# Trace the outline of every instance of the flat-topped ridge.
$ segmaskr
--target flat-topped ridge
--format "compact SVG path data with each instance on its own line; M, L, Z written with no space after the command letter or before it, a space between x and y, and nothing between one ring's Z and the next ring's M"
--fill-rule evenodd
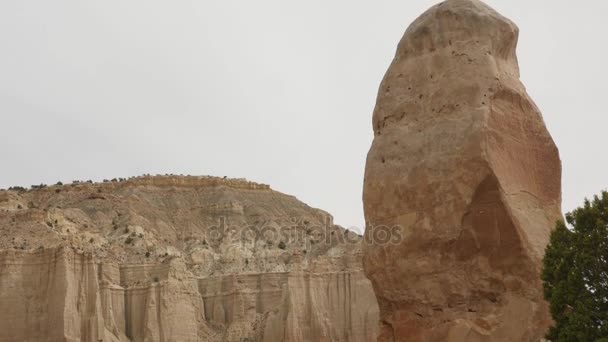
M121 188L132 186L147 186L170 187L204 187L225 186L236 189L259 190L271 190L270 185L249 181L244 178L232 178L211 176L175 175L171 174L159 175L147 175L136 176L128 178L121 178L105 179L101 182L85 181L76 180L66 184L59 182L53 185L39 184L41 185L33 185L29 188L18 186L10 187L7 191L14 191L23 192L41 190L47 189L54 190L66 188L95 187ZM6 190L0 188L0 192L5 192Z

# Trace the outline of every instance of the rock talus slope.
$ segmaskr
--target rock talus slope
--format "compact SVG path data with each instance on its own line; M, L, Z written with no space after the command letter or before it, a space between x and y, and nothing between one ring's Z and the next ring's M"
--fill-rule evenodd
M328 214L263 185L245 181L209 177L147 176L98 184L81 183L26 189L0 190L0 341L369 341L377 334L378 306L369 281L363 274L361 262L361 237L333 224Z
M537 341L542 338L550 322L547 304L543 300L540 271L543 254L552 228L561 217L561 164L558 151L544 124L540 111L530 98L520 80L516 51L518 32L517 26L479 0L448 0L431 8L411 24L399 44L396 55L381 84L373 117L374 140L367 158L363 198L367 225L364 248L364 268L373 285L380 307L380 341ZM391 233L388 240L382 231Z

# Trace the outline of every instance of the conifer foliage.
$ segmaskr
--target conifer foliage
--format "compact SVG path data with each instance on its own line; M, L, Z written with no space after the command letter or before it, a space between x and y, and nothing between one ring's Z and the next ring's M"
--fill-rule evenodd
M560 342L583 341L608 342L608 192L604 191L600 196L595 196L591 201L585 200L584 205L567 214L565 219L569 226L562 222L558 222L552 234L545 254L542 274L545 298L549 303L554 325L547 334L547 339Z

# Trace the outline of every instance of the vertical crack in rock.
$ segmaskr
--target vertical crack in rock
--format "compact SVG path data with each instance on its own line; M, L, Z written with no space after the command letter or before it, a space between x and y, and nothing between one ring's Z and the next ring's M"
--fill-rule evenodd
M380 307L380 341L537 341L542 338L550 322L547 304L543 301L540 273L543 254L552 228L561 217L561 164L558 151L544 124L541 114L520 81L516 52L518 33L516 25L478 0L447 0L429 9L409 26L399 44L396 55L381 84L373 117L374 140L367 158L363 197L367 225L363 258L365 272L372 282ZM382 231L390 233L389 238L382 238Z

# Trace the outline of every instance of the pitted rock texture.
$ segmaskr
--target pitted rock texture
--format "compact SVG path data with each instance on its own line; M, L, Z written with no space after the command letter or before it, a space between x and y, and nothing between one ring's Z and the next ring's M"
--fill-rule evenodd
M543 299L540 269L545 247L556 221L561 219L561 165L558 151L544 124L540 111L530 98L520 80L516 52L518 27L479 0L448 0L431 8L410 25L400 43L395 57L381 84L373 117L374 140L367 158L363 198L367 224L364 248L364 268L373 285L380 307L380 341L539 341L550 323L548 307ZM381 230L392 232L390 239L382 238Z
M0 192L0 341L365 341L372 340L377 333L378 306L369 281L363 274L361 262L361 237L333 224L330 215L259 183L212 177L149 176L120 181L49 186L26 191L19 189Z

